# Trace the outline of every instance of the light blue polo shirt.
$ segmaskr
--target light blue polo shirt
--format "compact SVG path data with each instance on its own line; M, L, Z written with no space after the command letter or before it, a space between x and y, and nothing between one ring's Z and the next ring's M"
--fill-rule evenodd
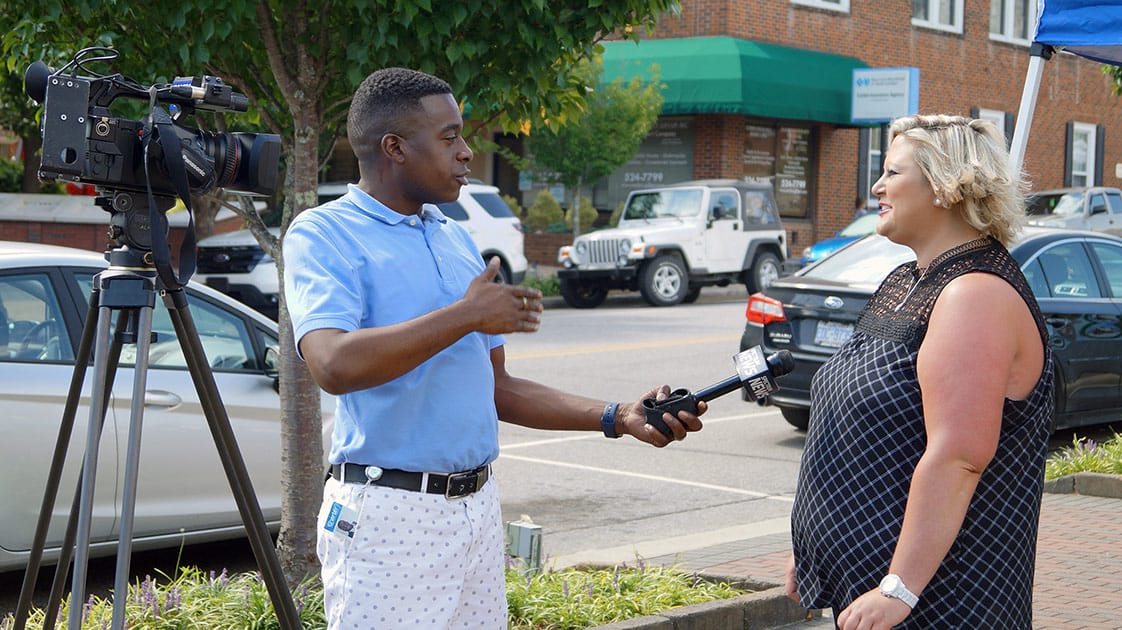
M482 259L466 231L433 206L425 206L421 216L400 215L377 201L352 184L346 196L300 213L293 221L284 238L285 293L297 345L309 331L331 327L348 331L405 322L461 299L471 281L484 270ZM494 403L494 381L490 350L503 344L503 337L472 332L409 372L385 384L339 396L329 460L413 471L454 472L469 470L492 461L498 456L497 415Z

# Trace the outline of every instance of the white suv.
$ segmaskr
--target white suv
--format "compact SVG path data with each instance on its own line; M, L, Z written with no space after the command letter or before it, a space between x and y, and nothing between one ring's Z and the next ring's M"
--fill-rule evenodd
M198 244L198 272L196 279L230 295L274 319L277 315L279 286L275 261L264 252L248 229L202 239ZM522 227L520 221L499 194L498 188L478 183L470 183L461 188L459 200L438 205L443 213L467 229L485 261L497 256L502 264L497 282L519 284L524 279L528 264L524 255ZM321 204L347 194L347 182L320 183L317 201ZM269 228L274 235L279 235L279 228Z

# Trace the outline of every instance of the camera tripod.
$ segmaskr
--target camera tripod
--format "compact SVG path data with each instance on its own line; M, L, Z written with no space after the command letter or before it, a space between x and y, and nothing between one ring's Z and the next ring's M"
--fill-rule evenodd
M73 551L74 568L71 584L68 630L81 630L84 606L98 447L122 347L126 343L137 346L113 595L112 629L124 628L141 440L141 433L154 303L158 291L163 297L251 545L282 629L295 630L302 627L268 530L188 306L185 289L161 287L151 253L123 245L109 250L110 267L95 276L77 356L16 611L14 629L23 630L29 611L82 388L92 349L94 378L91 388L86 450L46 609L43 630L52 629L61 603L62 593ZM110 329L113 312L119 313L111 338Z

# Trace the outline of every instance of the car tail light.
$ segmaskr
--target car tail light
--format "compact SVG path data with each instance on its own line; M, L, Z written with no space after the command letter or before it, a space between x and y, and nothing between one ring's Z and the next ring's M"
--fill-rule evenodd
M516 231L520 233L524 233L524 228L520 221L515 221L514 223L513 221L513 226Z
M775 322L787 321L785 315L782 303L761 293L755 293L749 297L746 309L745 316L748 321L762 325Z

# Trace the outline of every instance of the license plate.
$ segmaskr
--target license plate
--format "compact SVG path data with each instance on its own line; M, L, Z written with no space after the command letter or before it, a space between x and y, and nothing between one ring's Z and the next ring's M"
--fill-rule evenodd
M843 323L827 321L818 321L816 327L814 344L827 347L837 348L843 345L851 336L853 332L853 325Z

